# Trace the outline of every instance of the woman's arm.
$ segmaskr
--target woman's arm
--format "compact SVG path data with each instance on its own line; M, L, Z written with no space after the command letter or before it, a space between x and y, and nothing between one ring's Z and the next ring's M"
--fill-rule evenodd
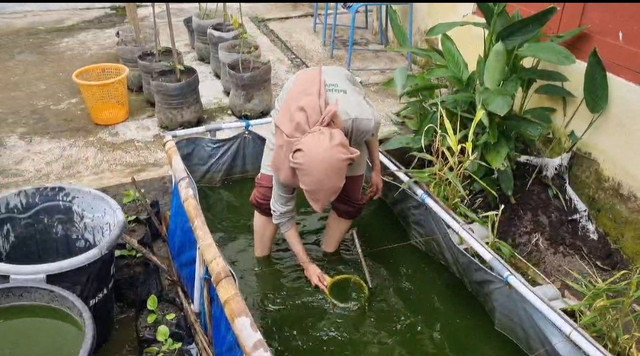
M383 183L381 173L381 165L379 157L379 143L377 133L375 136L365 141L367 148L369 160L372 166L371 181L371 186L368 193L370 199L377 199L381 196L383 187Z
M311 259L306 250L301 239L295 219L295 204L296 190L285 186L274 176L273 189L271 203L272 217L273 221L280 229L299 262L304 269L305 274L312 284L326 291L326 281L323 273L315 264Z

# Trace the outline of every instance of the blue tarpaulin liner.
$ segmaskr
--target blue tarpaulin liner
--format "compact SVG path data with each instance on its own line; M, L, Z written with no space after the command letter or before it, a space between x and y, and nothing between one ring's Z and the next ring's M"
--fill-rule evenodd
M412 194L404 190L398 191L399 180L394 183L385 181L383 197L409 232L414 243L445 265L462 280L470 291L477 297L493 320L495 327L509 337L530 355L545 356L565 356L584 355L584 352L526 298L502 279L497 272L486 266L455 242L461 237L447 227L442 217ZM196 185L218 185L228 179L243 178L253 178L259 171L265 143L265 138L245 127L245 131L228 138L220 139L209 137L186 137L175 142L180 156L191 177L192 191L197 192ZM208 277L208 272L196 280L197 247L196 240L177 188L177 181L174 186L169 233L170 251L180 277L192 300L205 300L201 295L194 295L196 290L202 291L202 281ZM215 289L210 283L211 303L210 307L213 333L213 347L216 356L231 356L242 355L241 348L222 307ZM207 317L201 304L201 322L205 331ZM572 329L572 333L579 332L576 324L564 317ZM385 176L390 177L394 174L387 169ZM591 354L608 355L604 352ZM426 236L433 237L424 242Z
M200 300L201 325L206 333L210 335L207 325L207 317L205 310L211 310L213 350L216 356L242 356L243 352L227 318L217 293L212 283L208 283L211 302L209 308L205 308L204 287L195 288L196 283L205 286L204 280L211 277L207 270L196 282L196 268L198 249L196 239L178 190L178 182L174 181L171 207L170 222L168 231L170 252L177 272L191 300ZM263 137L252 131L244 131L234 136L223 139L217 139L206 137L190 137L176 141L176 146L185 165L192 179L193 191L197 192L196 184L217 185L228 179L255 176L259 170L265 142ZM200 296L195 295L197 289L200 289Z

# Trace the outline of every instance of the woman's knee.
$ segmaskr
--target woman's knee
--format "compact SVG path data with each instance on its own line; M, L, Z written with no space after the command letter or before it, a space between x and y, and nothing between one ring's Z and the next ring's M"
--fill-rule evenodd
M255 210L262 215L270 217L271 215L271 209L270 205L272 193L273 185L273 177L267 174L259 173L255 179L255 184L250 199L250 201Z

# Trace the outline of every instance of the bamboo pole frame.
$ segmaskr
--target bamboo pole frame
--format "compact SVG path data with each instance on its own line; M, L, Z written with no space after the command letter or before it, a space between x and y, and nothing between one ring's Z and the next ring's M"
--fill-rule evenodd
M191 185L189 176L173 139L165 139L164 146L170 167L177 185L180 197L195 235L202 259L210 274L213 285L218 295L225 313L243 351L245 356L271 356L272 353L257 326L236 284L228 266L222 254L218 248L208 227L201 209Z

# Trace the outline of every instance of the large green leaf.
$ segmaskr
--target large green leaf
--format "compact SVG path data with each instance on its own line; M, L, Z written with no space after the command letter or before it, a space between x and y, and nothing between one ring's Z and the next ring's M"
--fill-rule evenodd
M607 73L603 63L597 51L597 48L594 48L589 56L585 73L583 90L585 103L589 111L593 114L601 113L606 107L608 103L608 88Z
M551 70L539 69L522 67L518 72L519 76L524 79L529 79L546 81L557 82L566 82L570 80L563 74L557 71Z
M165 325L161 325L157 328L156 333L156 339L161 342L163 342L167 340L169 338L170 332L169 328Z
M552 124L552 119L551 115L557 110L552 107L536 107L528 109L523 112L523 116L539 122L545 124Z
M494 16L494 6L496 6L492 3L476 3L477 7L480 11L485 19L485 20L487 24L491 24L492 21Z
M426 36L431 37L437 36L447 32L457 27L470 25L473 26L485 29L487 29L487 25L485 23L479 22L459 21L454 22L450 22L440 23L432 27L427 31Z
M512 131L516 133L521 136L531 140L536 140L540 138L540 136L548 132L550 128L549 124L544 124L537 121L534 121L522 116L510 115L508 120L504 124Z
M455 43L446 33L441 36L441 44L443 53L449 69L456 74L462 83L464 83L469 75L468 65L457 47Z
M566 89L558 85L554 84L547 83L540 86L536 88L535 93L538 94L550 96L567 97L575 97L575 95Z
M512 170L508 164L504 169L500 169L496 171L497 173L498 179L500 186L504 193L508 196L512 196L513 194L514 180Z
M549 41L556 43L561 43L568 40L581 33L588 28L590 27L588 26L581 26L566 32L559 34L554 35L550 37Z
M495 40L503 42L507 49L512 49L522 44L540 34L540 32L549 21L557 12L558 8L554 6L550 6L550 7L530 16L514 22L508 25L498 32Z
M455 76L455 73L448 68L434 67L433 67L424 72L424 73L423 77L427 79L444 78L446 78Z
M407 53L411 53L421 58L427 58L432 60L436 64L442 65L446 65L446 61L440 52L435 49L430 48L410 47L399 47L390 49L395 52Z
M501 88L496 88L495 90L491 90L487 88L483 88L480 93L482 100L483 105L487 111L494 113L500 116L504 115L512 109L513 105L513 98L508 92Z
M394 73L394 79L396 92L398 96L401 96L404 91L406 87L408 72L408 67L404 66L397 68Z
M429 82L419 83L405 89L401 96L408 96L410 97L417 96L417 94L422 94L423 97L427 96L428 97L432 95L435 90L445 88L448 86L445 84L432 82L428 81ZM428 94L430 95L423 95Z
M486 160L493 168L498 169L503 167L507 156L509 152L508 142L501 136L499 136L497 141L492 144L488 144L483 147L483 154Z
M507 60L507 54L505 46L503 42L499 42L491 49L484 68L484 74L483 78L485 86L491 89L494 89L498 87L504 78L506 73L507 68L506 64Z
M517 54L522 57L531 57L559 65L570 65L576 62L575 56L566 48L552 42L539 42L535 43L525 43L517 52Z
M393 33L400 47L408 47L412 45L409 40L406 30L402 24L397 12L392 6L387 6L387 8L389 19Z
M401 135L395 136L390 139L382 144L380 148L384 150L392 150L405 147L415 149L420 148L421 144L420 143L420 137L415 136L412 134L407 135Z

